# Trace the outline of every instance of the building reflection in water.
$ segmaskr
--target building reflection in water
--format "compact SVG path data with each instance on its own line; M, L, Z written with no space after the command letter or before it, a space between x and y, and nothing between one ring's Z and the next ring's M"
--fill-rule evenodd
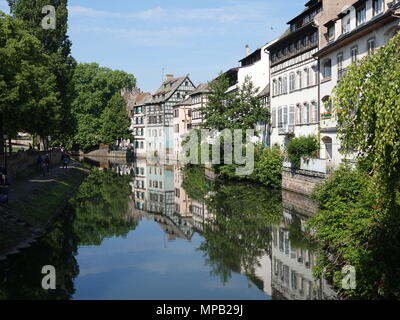
M77 215L70 224L62 223L64 232L68 224L75 233L73 245L68 251L67 273L71 275L66 282L66 291L59 292L60 298L70 298L73 293L72 279L78 275L78 268L74 256L79 244L91 245L100 243L117 230L119 235L124 235L135 227L143 219L155 221L164 232L168 241L180 239L191 241L196 232L202 238L203 242L198 250L203 253L206 265L210 267L212 274L220 276L221 282L226 283L233 273L241 273L247 277L249 286L255 286L274 299L328 299L335 298L335 294L324 280L314 280L312 270L316 263L318 246L307 239L304 226L314 207L310 199L285 192L281 194L264 188L240 183L231 183L215 181L213 176L200 170L195 174L186 171L178 166L166 166L150 164L145 160L138 160L133 163L115 160L99 161L93 158L90 162L103 170L112 171L125 178L119 183L115 180L111 189L104 180L116 179L115 173L110 177L111 172L101 172L104 176L93 173L88 195L81 197ZM100 186L109 193L105 197L110 200L109 206L95 205L99 200L95 196ZM96 211L96 220L87 222L85 213ZM9 289L3 294L8 297L18 296ZM109 208L109 215L104 216L104 208ZM119 206L119 202L128 202L128 206ZM66 232L65 239L67 239L70 232ZM110 230L106 230L107 225L111 225ZM109 221L104 218L115 217ZM51 250L55 253L63 250ZM37 250L42 253L49 250ZM32 254L38 254L34 249Z
M328 299L335 298L335 294L324 280L314 280L312 271L317 259L317 248L306 240L304 225L309 215L315 210L315 206L309 198L300 199L298 195L288 193L284 191L283 200L283 211L280 224L270 227L272 244L270 252L257 257L252 274L248 274L243 266L238 270L233 271L248 275L250 286L255 285L275 299ZM134 210L133 214L156 221L165 232L169 240L180 238L190 241L194 233L198 231L202 236L206 227L211 228L216 215L208 211L206 201L199 199L190 198L187 191L183 188L184 176L183 169L177 165L173 167L150 165L144 160L138 160L134 165L135 176L131 184L133 193ZM211 191L203 198L212 197Z

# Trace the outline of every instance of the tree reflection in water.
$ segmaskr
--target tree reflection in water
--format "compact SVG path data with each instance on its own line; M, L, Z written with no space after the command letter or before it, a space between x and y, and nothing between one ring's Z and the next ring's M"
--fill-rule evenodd
M4 263L0 265L0 300L24 299L29 300L70 300L75 292L74 285L74 279L79 275L79 269L76 259L78 245L100 245L104 239L115 236L124 236L130 231L135 229L137 223L128 218L128 204L131 191L129 183L131 176L120 176L115 172L108 170L101 171L96 168L92 170L80 187L78 192L63 213L55 223L49 233L33 246L10 258ZM41 285L42 280L45 275L41 274L42 266L51 265L56 268L56 290L44 290Z
M100 246L104 239L116 236L119 237L125 237L128 233L136 228L138 223L127 217L129 198L132 192L129 183L132 178L129 175L121 176L110 170L100 170L94 169L82 184L77 194L72 201L72 204L75 209L76 217L74 224L74 232L79 236L79 244L87 246L92 245Z
M268 189L258 185L225 181L211 182L204 177L204 170L197 168L189 168L185 170L183 186L190 197L196 197L196 200L205 203L208 211L213 213L214 218L212 223L206 225L202 234L205 240L198 249L203 252L206 264L212 268L211 274L219 276L222 283L226 284L231 279L232 272L243 273L254 279L255 270L259 263L259 259L266 255L271 255L271 226L279 224L282 218L282 205L281 192Z

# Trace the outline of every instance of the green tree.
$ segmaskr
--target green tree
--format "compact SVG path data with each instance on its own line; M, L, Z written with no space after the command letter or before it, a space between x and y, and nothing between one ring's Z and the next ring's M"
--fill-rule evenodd
M53 124L58 121L62 108L57 89L56 79L48 66L49 56L44 53L39 40L31 34L22 21L0 13L0 100L1 140L4 132L12 135L20 131L47 136L52 133Z
M127 115L126 106L126 102L120 94L115 94L111 99L108 105L104 110L101 116L101 141L110 145L116 142L117 139L126 138L133 138L129 129L131 123Z
M87 149L95 146L103 142L113 142L117 139L126 137L129 129L129 122L128 115L124 107L126 103L118 97L122 88L132 89L136 83L134 76L122 71L116 71L102 67L95 63L89 64L79 64L76 69L73 80L76 90L76 97L72 104L72 113L77 125L76 132L72 142L74 148L78 148ZM116 121L113 123L107 123L110 121Z
M34 36L40 40L44 51L49 57L47 64L52 74L55 76L57 88L62 107L58 112L55 121L47 123L47 127L51 127L51 135L54 144L65 143L74 131L75 125L71 113L71 103L74 96L74 89L72 79L76 63L75 59L71 55L71 42L67 34L68 28L68 17L67 0L8 0L10 7L11 14L15 17L24 21L26 27ZM46 15L42 13L42 8L47 5L51 5L55 7L56 13L56 29L44 29L42 26L42 19Z
M229 87L229 80L223 73L219 77L210 83L210 90L211 94L208 97L208 102L205 107L201 108L204 119L203 128L215 129L221 131L225 129L253 129L259 121L269 121L269 116L268 111L263 107L260 100L256 95L258 90L252 82L250 77L247 77L242 85L237 91L226 93Z
M357 150L360 158L368 158L372 169L371 173L375 180L379 183L383 200L389 205L394 203L395 197L395 191L399 188L400 176L399 168L400 162L400 33L398 33L387 45L373 54L350 66L346 75L334 90L332 101L339 125L339 134L344 150Z

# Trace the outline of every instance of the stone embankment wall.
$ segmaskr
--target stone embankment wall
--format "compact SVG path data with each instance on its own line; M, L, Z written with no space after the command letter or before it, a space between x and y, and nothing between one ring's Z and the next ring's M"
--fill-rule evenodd
M302 215L306 217L310 217L314 215L318 208L318 204L312 199L308 196L299 193L291 192L293 191L282 190L282 195L283 205L284 209L290 212L294 212Z
M316 186L325 182L329 175L320 173L302 170L295 170L287 168L283 168L282 175L282 188L285 190L291 191L302 194L307 196L311 195L315 187Z
M7 154L7 171L9 175L12 180L25 177L40 171L37 165L37 160L39 155L48 154L50 155L51 165L52 166L61 164L61 159L62 153L59 151L45 151L41 152L37 151L26 151L8 156ZM5 166L5 162L4 155L0 155L0 166L3 167Z

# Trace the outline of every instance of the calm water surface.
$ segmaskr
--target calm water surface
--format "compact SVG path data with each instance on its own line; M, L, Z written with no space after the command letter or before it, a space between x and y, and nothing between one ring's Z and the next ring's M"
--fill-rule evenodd
M220 181L209 178L203 169L196 168L184 169L172 166L159 166L140 161L130 164L105 162L100 163L94 162L92 170L68 208L49 234L32 247L0 265L0 299L225 299L231 300L240 299L264 300L275 299L326 299L334 297L334 293L324 281L313 280L312 269L315 264L317 245L307 240L304 231L304 224L312 204L309 199L281 191L272 191L259 186L243 183ZM44 265L53 265L57 272L57 289L52 291L44 291L41 286L42 277L41 270Z

